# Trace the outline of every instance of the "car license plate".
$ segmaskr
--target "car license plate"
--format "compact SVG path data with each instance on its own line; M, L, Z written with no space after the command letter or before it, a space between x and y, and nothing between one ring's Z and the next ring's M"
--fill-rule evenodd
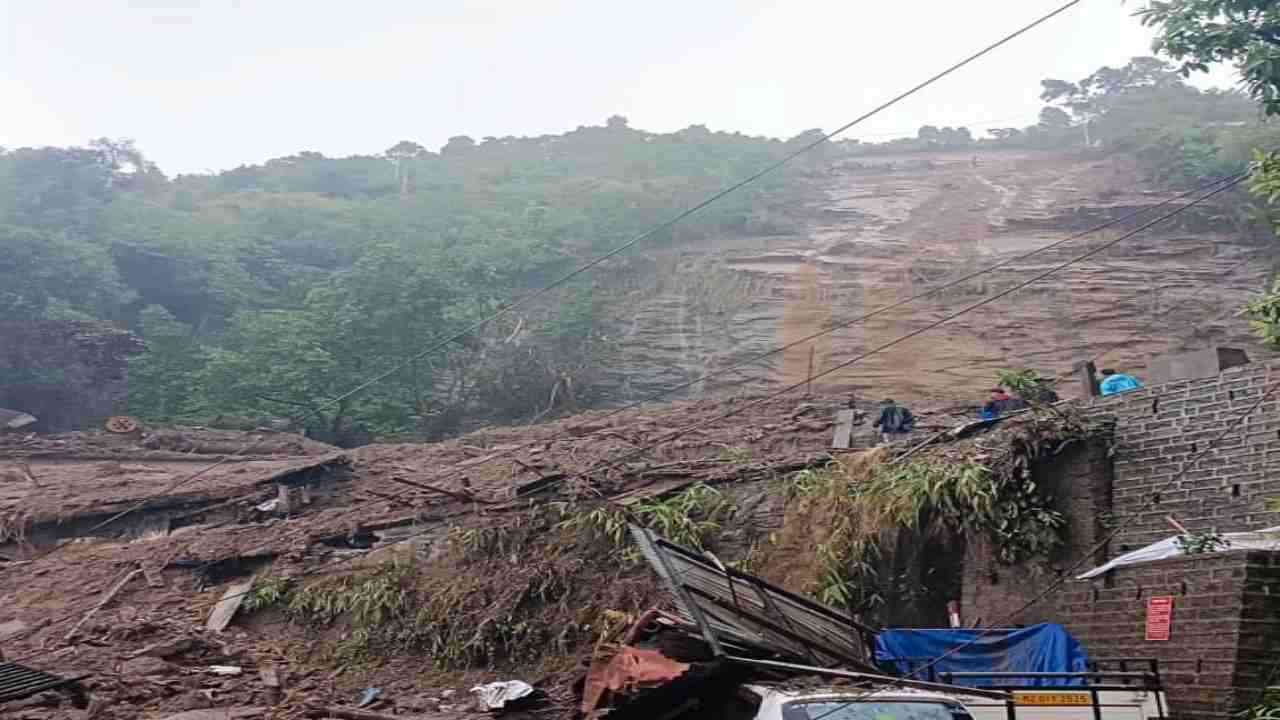
M1091 696L1086 693L1048 693L1014 692L1014 699L1016 705L1065 705L1078 706L1091 704Z

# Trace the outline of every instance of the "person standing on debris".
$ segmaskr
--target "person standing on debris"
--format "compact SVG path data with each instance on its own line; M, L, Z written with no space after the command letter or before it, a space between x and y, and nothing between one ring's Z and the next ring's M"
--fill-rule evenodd
M990 394L988 402L982 408L980 417L984 420L992 420L1004 414L1007 410L1007 406L1011 398L1002 387L995 387L990 390Z
M1002 387L991 388L989 401L982 407L981 416L983 420L995 419L1008 413L1028 407L1027 401L1019 397L1013 397Z
M1132 391L1143 388L1142 383L1135 378L1125 373L1119 373L1113 369L1103 369L1101 373L1104 379L1100 383L1100 393L1104 396Z
M884 443L889 443L910 433L914 427L915 419L908 408L897 405L893 399L884 399L882 403L882 408L879 416L872 426L879 429Z

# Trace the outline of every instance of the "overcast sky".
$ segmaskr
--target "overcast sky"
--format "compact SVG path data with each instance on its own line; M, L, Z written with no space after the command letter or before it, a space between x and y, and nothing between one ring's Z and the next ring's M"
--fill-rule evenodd
M378 153L404 138L437 150L451 135L494 136L557 133L622 113L638 128L664 132L699 123L715 129L786 137L813 127L831 129L1059 4L1062 0L627 0L208 0L0 0L0 146L76 145L96 136L129 137L168 174L219 170L310 149L332 156ZM851 131L850 136L876 139L913 132L920 124L967 125L974 129L1034 122L1041 77L1079 80L1103 64L1120 65L1133 55L1149 54L1151 33L1130 16L1142 0L1085 0L1080 5L952 77ZM1196 84L1230 85L1234 77L1224 70Z

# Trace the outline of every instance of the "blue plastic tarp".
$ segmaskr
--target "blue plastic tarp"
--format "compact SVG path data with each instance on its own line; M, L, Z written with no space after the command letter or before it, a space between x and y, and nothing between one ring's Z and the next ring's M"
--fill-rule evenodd
M1087 653L1077 640L1059 624L1041 624L1023 628L1009 629L886 629L877 634L876 658L882 667L898 675L924 680L939 679L942 672L1027 672L1042 673L1087 672L1089 662ZM957 678L954 683L976 687L995 685L1067 685L1082 684L1082 680L1071 678ZM921 669L936 661L928 670Z

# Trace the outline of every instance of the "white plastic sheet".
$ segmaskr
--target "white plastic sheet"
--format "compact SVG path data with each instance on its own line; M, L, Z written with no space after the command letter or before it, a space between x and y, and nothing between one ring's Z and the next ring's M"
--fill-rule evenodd
M1096 577L1118 567L1176 557L1185 554L1176 542L1177 535L1120 556L1077 577L1082 580ZM1262 530L1247 532L1225 533L1220 536L1229 543L1222 551L1235 550L1280 550L1280 525Z
M530 684L517 680L490 683L471 688L470 692L475 696L478 703L482 708L490 711L503 709L507 704L530 695L534 690Z

